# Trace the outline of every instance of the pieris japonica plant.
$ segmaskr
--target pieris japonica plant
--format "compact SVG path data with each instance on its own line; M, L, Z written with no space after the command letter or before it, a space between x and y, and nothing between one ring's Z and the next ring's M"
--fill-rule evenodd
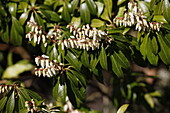
M164 64L167 68L170 64L170 18L169 14L170 4L168 0L151 0L149 1L141 0L57 0L5 0L0 2L0 37L4 44L9 45L6 62L3 56L7 53L0 52L0 62L5 62L4 64L0 65L3 81L0 81L0 113L10 113L16 112L23 113L54 113L58 112L79 113L99 112L108 113L124 113L129 105L128 110L134 112L138 107L146 108L148 112L158 112L163 109L157 97L161 98L160 92L155 89L154 82L148 82L148 76L141 76L141 73L134 72L134 65L146 67L158 67ZM35 78L41 78L46 79L51 86L47 88L50 94L42 97L40 92L35 92L29 89L28 84L33 84L33 82L23 82L23 75L28 72L27 76L32 76ZM20 57L15 56L17 49L11 49L12 47L17 48L24 48L27 52L20 52ZM40 80L45 87L47 83ZM151 79L156 80L156 77L150 77ZM28 53L30 57L25 57ZM2 45L3 48L7 47ZM142 73L147 75L145 72ZM16 60L11 59L16 58Z

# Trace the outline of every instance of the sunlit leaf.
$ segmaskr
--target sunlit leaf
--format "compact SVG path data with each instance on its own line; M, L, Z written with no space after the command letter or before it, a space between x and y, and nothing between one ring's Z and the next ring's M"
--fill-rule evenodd
M77 8L79 1L80 0L72 0L71 5L71 12L73 13L76 8Z
M118 0L117 3L117 5L120 5L126 1L127 0Z
M26 71L28 71L32 69L33 67L33 65L27 60L22 60L20 61L15 64L8 67L4 72L2 78L17 78L19 75L20 74Z
M145 94L144 97L146 101L152 109L153 107L154 109L154 102L152 98L149 94Z
M29 14L30 10L27 11L21 14L20 19L19 17L19 22L23 25L27 19Z
M101 13L102 13L104 8L104 4L100 2L96 1L95 3L97 6L97 16L100 17Z
M92 19L91 26L92 27L100 27L104 26L105 23L103 23L105 22L99 19Z
M66 3L64 3L63 8L62 15L62 17L68 24L71 20L68 8Z
M129 105L130 104L126 104L122 105L118 110L117 113L125 113L125 112L127 109Z
M8 2L8 8L10 9L8 9L11 15L15 17L16 17L17 5L17 3L10 2L9 4Z
M112 9L113 1L111 0L103 0L104 2L105 8L107 8L107 12L109 17L110 18L112 14Z

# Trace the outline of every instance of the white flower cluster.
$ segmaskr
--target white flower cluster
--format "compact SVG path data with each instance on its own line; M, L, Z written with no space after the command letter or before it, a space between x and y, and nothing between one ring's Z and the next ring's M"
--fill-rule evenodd
M32 99L30 100L32 101L25 101L25 107L27 107L27 110L31 113L36 113L38 109L37 109L35 101Z
M13 85L9 85L1 84L0 87L0 93L9 92L14 86Z
M62 68L63 64L56 64L56 60L50 61L48 56L44 55L40 56L37 56L35 59L35 63L38 64L36 65L41 67L39 68L35 68L35 75L39 77L42 75L43 77L47 77L45 76L50 77L51 77L55 75L61 70L62 70Z
M137 3L131 1L131 2L128 3L128 12L126 12L124 13L124 17L117 17L113 19L113 22L118 26L126 26L124 27L135 25L135 30L142 31L142 30L145 31L147 29L151 30L155 30L160 31L160 28L162 23L156 22L147 22L146 17L147 16L144 16L142 11L139 7L138 9Z
M39 27L35 22L28 21L27 24L29 28L30 26L31 30L31 31L26 34L26 38L28 38L30 42L32 39L34 43L39 45L41 41L42 41L45 47L47 46L47 42L46 41L47 37L46 36L42 30L42 26Z
M26 34L26 38L28 38L30 42L32 39L35 44L40 44L41 40L46 48L47 44L47 40L49 40L54 43L58 45L62 45L61 46L64 51L64 48L73 48L86 49L87 51L91 49L93 50L100 47L100 42L102 39L108 42L111 42L111 39L106 35L109 35L105 32L101 30L99 30L95 28L89 28L91 27L87 24L88 25L84 25L80 28L76 28L76 27L72 25L68 25L67 28L69 28L70 32L72 35L68 37L67 38L64 34L63 36L64 31L58 26L54 26L54 28L48 31L50 32L47 33L42 31L42 27L40 27L34 22L29 22L31 21L27 22L28 26L31 27L31 31L30 32Z
M62 48L66 47L77 48L82 49L86 49L87 51L91 48L93 50L97 48L98 50L100 46L100 41L103 39L108 41L108 34L105 32L101 30L99 30L95 28L89 28L91 27L87 24L88 25L84 25L80 28L76 28L76 27L72 25L68 25L67 28L69 28L70 32L72 35L66 40L64 40L60 42L62 46ZM109 41L111 41L110 39Z

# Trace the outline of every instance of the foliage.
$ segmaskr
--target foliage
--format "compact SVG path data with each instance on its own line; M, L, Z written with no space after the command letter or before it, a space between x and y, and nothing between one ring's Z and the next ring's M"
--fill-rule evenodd
M4 0L0 2L0 37L2 42L14 47L19 46L27 48L32 56L38 55L35 58L35 63L37 66L34 71L36 76L41 77L49 77L53 86L52 92L54 100L52 108L42 102L45 102L38 94L15 83L7 83L0 85L0 91L3 93L0 104L0 111L3 112L36 112L52 112L52 110L62 112L74 112L76 108L80 110L77 111L88 112L89 109L84 104L87 100L86 95L87 87L91 80L96 80L99 86L99 90L111 100L116 109L127 101L131 107L135 102L141 104L150 111L156 110L154 99L160 96L159 92L152 88L150 84L146 83L146 77L141 77L139 73L135 73L131 68L131 62L141 66L148 66L157 67L162 64L166 65L168 67L170 64L170 19L169 13L170 5L169 0L152 0L149 2L137 0L118 0L116 1L108 0L26 0ZM15 78L19 78L19 74L32 69L32 64L27 60L19 58L13 65L10 51L8 54L8 59L4 59L5 53L0 51L0 62L6 62L2 60L7 60L8 65L0 65L0 74L3 73L2 79L11 79L11 75ZM128 104L125 104L117 111L121 113L127 109ZM110 76L108 81L106 76Z

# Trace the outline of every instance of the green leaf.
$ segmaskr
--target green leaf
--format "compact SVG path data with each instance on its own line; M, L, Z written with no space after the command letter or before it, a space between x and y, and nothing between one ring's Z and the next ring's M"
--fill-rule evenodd
M20 74L26 71L28 71L32 69L33 67L33 65L27 60L22 60L20 61L15 64L8 67L4 72L2 76L2 78L9 78L7 79L11 78L9 79L13 78L17 78L19 75Z
M21 109L20 108L19 113L26 113L30 112L26 109L28 108L23 108L25 109Z
M50 20L55 22L59 22L60 21L60 17L59 16L56 12L49 10L45 10L46 13L50 15Z
M76 27L79 27L81 23L81 18L79 17L72 17L71 23Z
M3 6L0 4L0 15L3 17L7 16L7 14Z
M21 88L18 88L20 95L25 99L23 100L30 101L31 99L28 93L25 89Z
M8 8L10 9L8 9L11 15L15 17L16 17L17 7L17 3L10 2L9 4L8 2Z
M26 12L28 7L28 2L22 1L24 2L19 2L20 5L24 12Z
M7 97L5 95L0 101L0 111L3 111L5 105L7 101Z
M17 32L21 35L25 34L24 33L24 32L23 28L21 24L16 18L12 16L12 23L15 27Z
M80 14L81 18L84 23L90 23L91 15L90 17L90 12L86 3L84 3L80 5Z
M167 46L170 47L170 34L166 34L164 38L163 39Z
M118 77L122 77L123 76L123 72L119 63L118 64L114 55L111 55L110 58L111 58L112 66L112 70Z
M169 30L170 30L170 24L165 24L167 23L163 24L162 23L162 28Z
M67 93L66 89L67 89L66 85L63 84L63 85L60 84L61 78L59 79L58 80L54 88L53 89L53 96L55 100L61 104L63 104L66 100L66 93Z
M90 58L91 59L90 62L90 67L91 71L95 71L97 65L99 61L100 60L95 57L93 56L95 55L91 55Z
M105 22L99 19L92 19L91 26L92 27L100 27L104 26L105 23L103 23Z
M24 90L30 95L28 96L32 97L34 99L38 100L42 100L41 96L37 93L31 90L27 89Z
M40 27L41 25L44 32L45 30L45 28L43 20L36 12L35 15L35 20Z
M114 57L116 61L120 64L120 66L126 69L130 67L130 65L128 61L128 60L120 50L119 53L114 52Z
M6 106L7 104L6 109L6 113L13 113L13 112L15 105L15 94L14 93L16 92L13 91L8 100Z
M109 15L108 10L105 6L104 11L101 16L101 18L110 22L111 23L113 22L111 21Z
M97 6L97 16L100 17L101 13L102 13L104 8L104 4L100 2L96 1L95 3Z
M23 26L28 17L30 10L27 11L21 14L20 19L19 17L19 21Z
M104 2L105 8L107 8L107 12L109 17L110 18L112 14L112 7L113 3L112 0L103 0Z
M117 113L124 113L127 109L129 105L130 104L126 104L122 105L118 110Z
M82 65L78 60L76 56L72 53L69 51L68 51L66 56L65 57L68 62L77 70L81 70L80 69Z
M159 55L162 61L167 65L169 65L170 63L170 49L166 44L162 38L162 36L157 33L158 41L160 45L161 51L160 49Z
M79 0L72 0L71 5L71 12L73 13L77 7L79 2Z
M157 66L158 60L158 56L152 53L148 53L147 57L149 61L152 65Z
M160 22L167 23L167 22L164 17L163 15L154 15L153 19L151 20L153 21Z
M120 5L126 1L127 0L118 0L117 3L117 5Z
M107 57L106 52L103 46L102 48L99 56L100 62L100 64L103 69L108 70Z
M88 55L86 50L84 50L81 56L81 60L82 64L86 67L89 67L89 55Z
M124 16L125 6L121 6L123 7L120 7L117 15L115 16L118 17L123 17Z
M144 97L146 101L150 106L152 108L154 108L154 102L152 98L149 94L145 94Z
M148 51L149 50L145 48L148 48L148 38L150 37L148 37L150 33L148 33L143 39L142 44L140 46L140 51L143 56L143 57L145 61Z
M70 71L72 71L70 72L74 75L72 76L76 76L80 82L81 82L82 86L86 86L86 81L82 74L76 71L72 70L68 70Z
M34 6L36 1L37 0L30 0L31 5Z
M138 1L138 4L141 9L143 12L145 16L150 16L149 10L148 6L149 7L147 2L143 1Z
M169 16L170 9L170 5L169 0L164 0L163 7L163 15L167 22L170 23L170 14Z
M16 29L16 26L14 25L12 25L11 32L10 32L12 43L15 45L21 45L22 43L22 37L18 32Z
M59 60L58 59L58 55L59 57L58 52L56 46L57 45L54 45L50 53L50 60L54 60L61 61Z
M153 37L152 41L151 39L152 47L152 52L155 54L159 53L158 52L158 46L157 42L156 37Z
M9 42L9 29L8 25L6 25L6 29L5 32L3 32L1 37L4 42L7 43Z
M71 20L69 12L68 7L66 3L64 3L63 8L62 15L62 17L68 24Z
M85 0L87 4L89 10L92 15L96 15L97 13L97 7L94 1L92 0Z
M19 93L18 102L18 108L21 109L25 108L25 100Z

